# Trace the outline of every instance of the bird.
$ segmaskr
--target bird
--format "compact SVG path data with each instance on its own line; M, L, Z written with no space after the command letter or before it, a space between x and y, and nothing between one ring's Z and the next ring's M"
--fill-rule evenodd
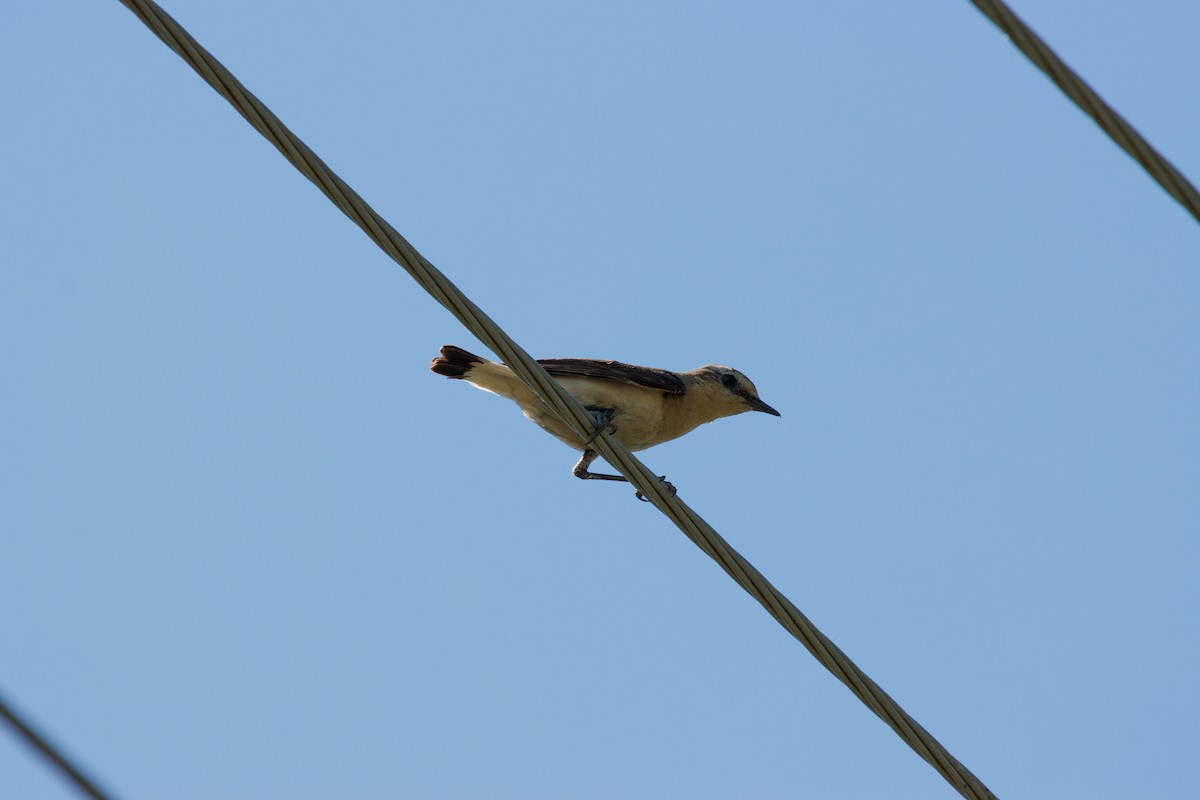
M709 364L683 373L607 360L564 358L537 360L540 365L588 410L596 426L590 438L585 439L559 418L509 367L484 358L453 345L443 345L429 369L446 378L463 380L482 390L513 400L530 420L572 448L583 451L571 474L583 480L628 481L624 476L590 472L589 467L599 453L589 446L603 430L612 434L632 451L643 450L685 435L705 423L753 410L780 417L779 412L759 398L755 384L741 372L728 366ZM674 487L660 475L666 489L674 494ZM637 499L646 500L639 491Z

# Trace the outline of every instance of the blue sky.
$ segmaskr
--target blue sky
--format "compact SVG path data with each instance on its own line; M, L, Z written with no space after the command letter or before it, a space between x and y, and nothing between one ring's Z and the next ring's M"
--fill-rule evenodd
M1200 495L1200 227L967 4L440 4L177 1L165 8L532 355L612 358L680 370L715 361L742 369L783 416L726 419L641 456L1000 797L1182 796L1198 782ZM14 6L0 35L6 177L0 212L6 267L0 271L0 562L0 687L123 798L952 797L953 792L714 565L626 486L573 480L575 454L522 419L513 405L427 372L441 343L483 350L118 2ZM1181 1L1019 4L1016 10L1187 175L1200 177L1200 91L1195 80L1200 5ZM36 800L76 796L12 738L0 735L0 796Z

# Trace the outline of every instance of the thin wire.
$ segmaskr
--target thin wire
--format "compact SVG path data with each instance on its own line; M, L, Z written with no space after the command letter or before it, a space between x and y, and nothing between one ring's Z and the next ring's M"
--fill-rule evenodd
M533 359L318 158L288 128L152 0L120 0L224 97L294 165L392 258L521 378L529 387L585 441L591 433L592 420L577 401L560 386ZM618 440L603 432L591 445L774 617L830 671L966 798L995 798L989 790L867 676L725 540L678 497L669 495L657 478Z
M1195 186L1090 87L1077 73L1064 63L1042 39L1001 0L969 0L976 7L1007 35L1010 41L1040 69L1080 108L1094 120L1101 129L1142 166L1144 170L1200 222L1200 195Z
M106 793L98 787L96 783L85 775L80 767L73 764L64 753L44 736L34 729L30 723L24 720L12 706L0 694L0 717L7 721L16 734L57 768L79 791L95 800L114 800L114 796Z

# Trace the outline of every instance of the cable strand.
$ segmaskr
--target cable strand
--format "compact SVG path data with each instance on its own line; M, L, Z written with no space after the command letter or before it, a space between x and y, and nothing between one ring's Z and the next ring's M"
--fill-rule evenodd
M381 217L184 30L151 0L121 0L160 38L187 61L292 163L394 260L525 382L560 418L586 440L594 423L582 406L497 325ZM981 800L995 796L871 680L730 545L678 497L668 493L654 474L612 435L604 431L590 445L710 557L860 699L965 797ZM249 107L244 109L233 97L244 97ZM194 54L203 64L194 64L188 55Z
M30 722L26 721L4 697L0 694L0 718L4 719L18 736L50 763L79 791L94 800L115 800L114 796L105 792L75 764L68 758L61 748L52 743L46 736L38 732Z
M1194 185L1109 105L1022 20L1001 0L969 0L972 4L994 23L1025 56L1057 85L1064 94L1082 110L1119 146L1123 149L1166 191L1196 219L1200 222L1200 194Z

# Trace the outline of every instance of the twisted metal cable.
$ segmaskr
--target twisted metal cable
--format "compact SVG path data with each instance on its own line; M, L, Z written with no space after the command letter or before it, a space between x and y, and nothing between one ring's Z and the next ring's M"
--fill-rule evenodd
M114 796L106 793L74 763L67 757L63 750L55 745L20 715L13 706L0 695L0 717L10 725L16 734L54 766L81 793L95 800L114 800Z
M983 14L989 18L1030 61L1040 69L1115 142L1140 164L1147 173L1200 222L1200 194L1192 183L1168 161L1118 113L1110 106L1001 0L970 0Z
M576 399L559 386L535 361L437 269L424 258L177 23L151 0L120 0L179 55L359 227L512 370L584 440L591 435L593 421ZM995 796L826 637L802 613L682 500L667 493L657 478L617 439L604 432L591 445L780 623L830 671L965 797L981 800Z

